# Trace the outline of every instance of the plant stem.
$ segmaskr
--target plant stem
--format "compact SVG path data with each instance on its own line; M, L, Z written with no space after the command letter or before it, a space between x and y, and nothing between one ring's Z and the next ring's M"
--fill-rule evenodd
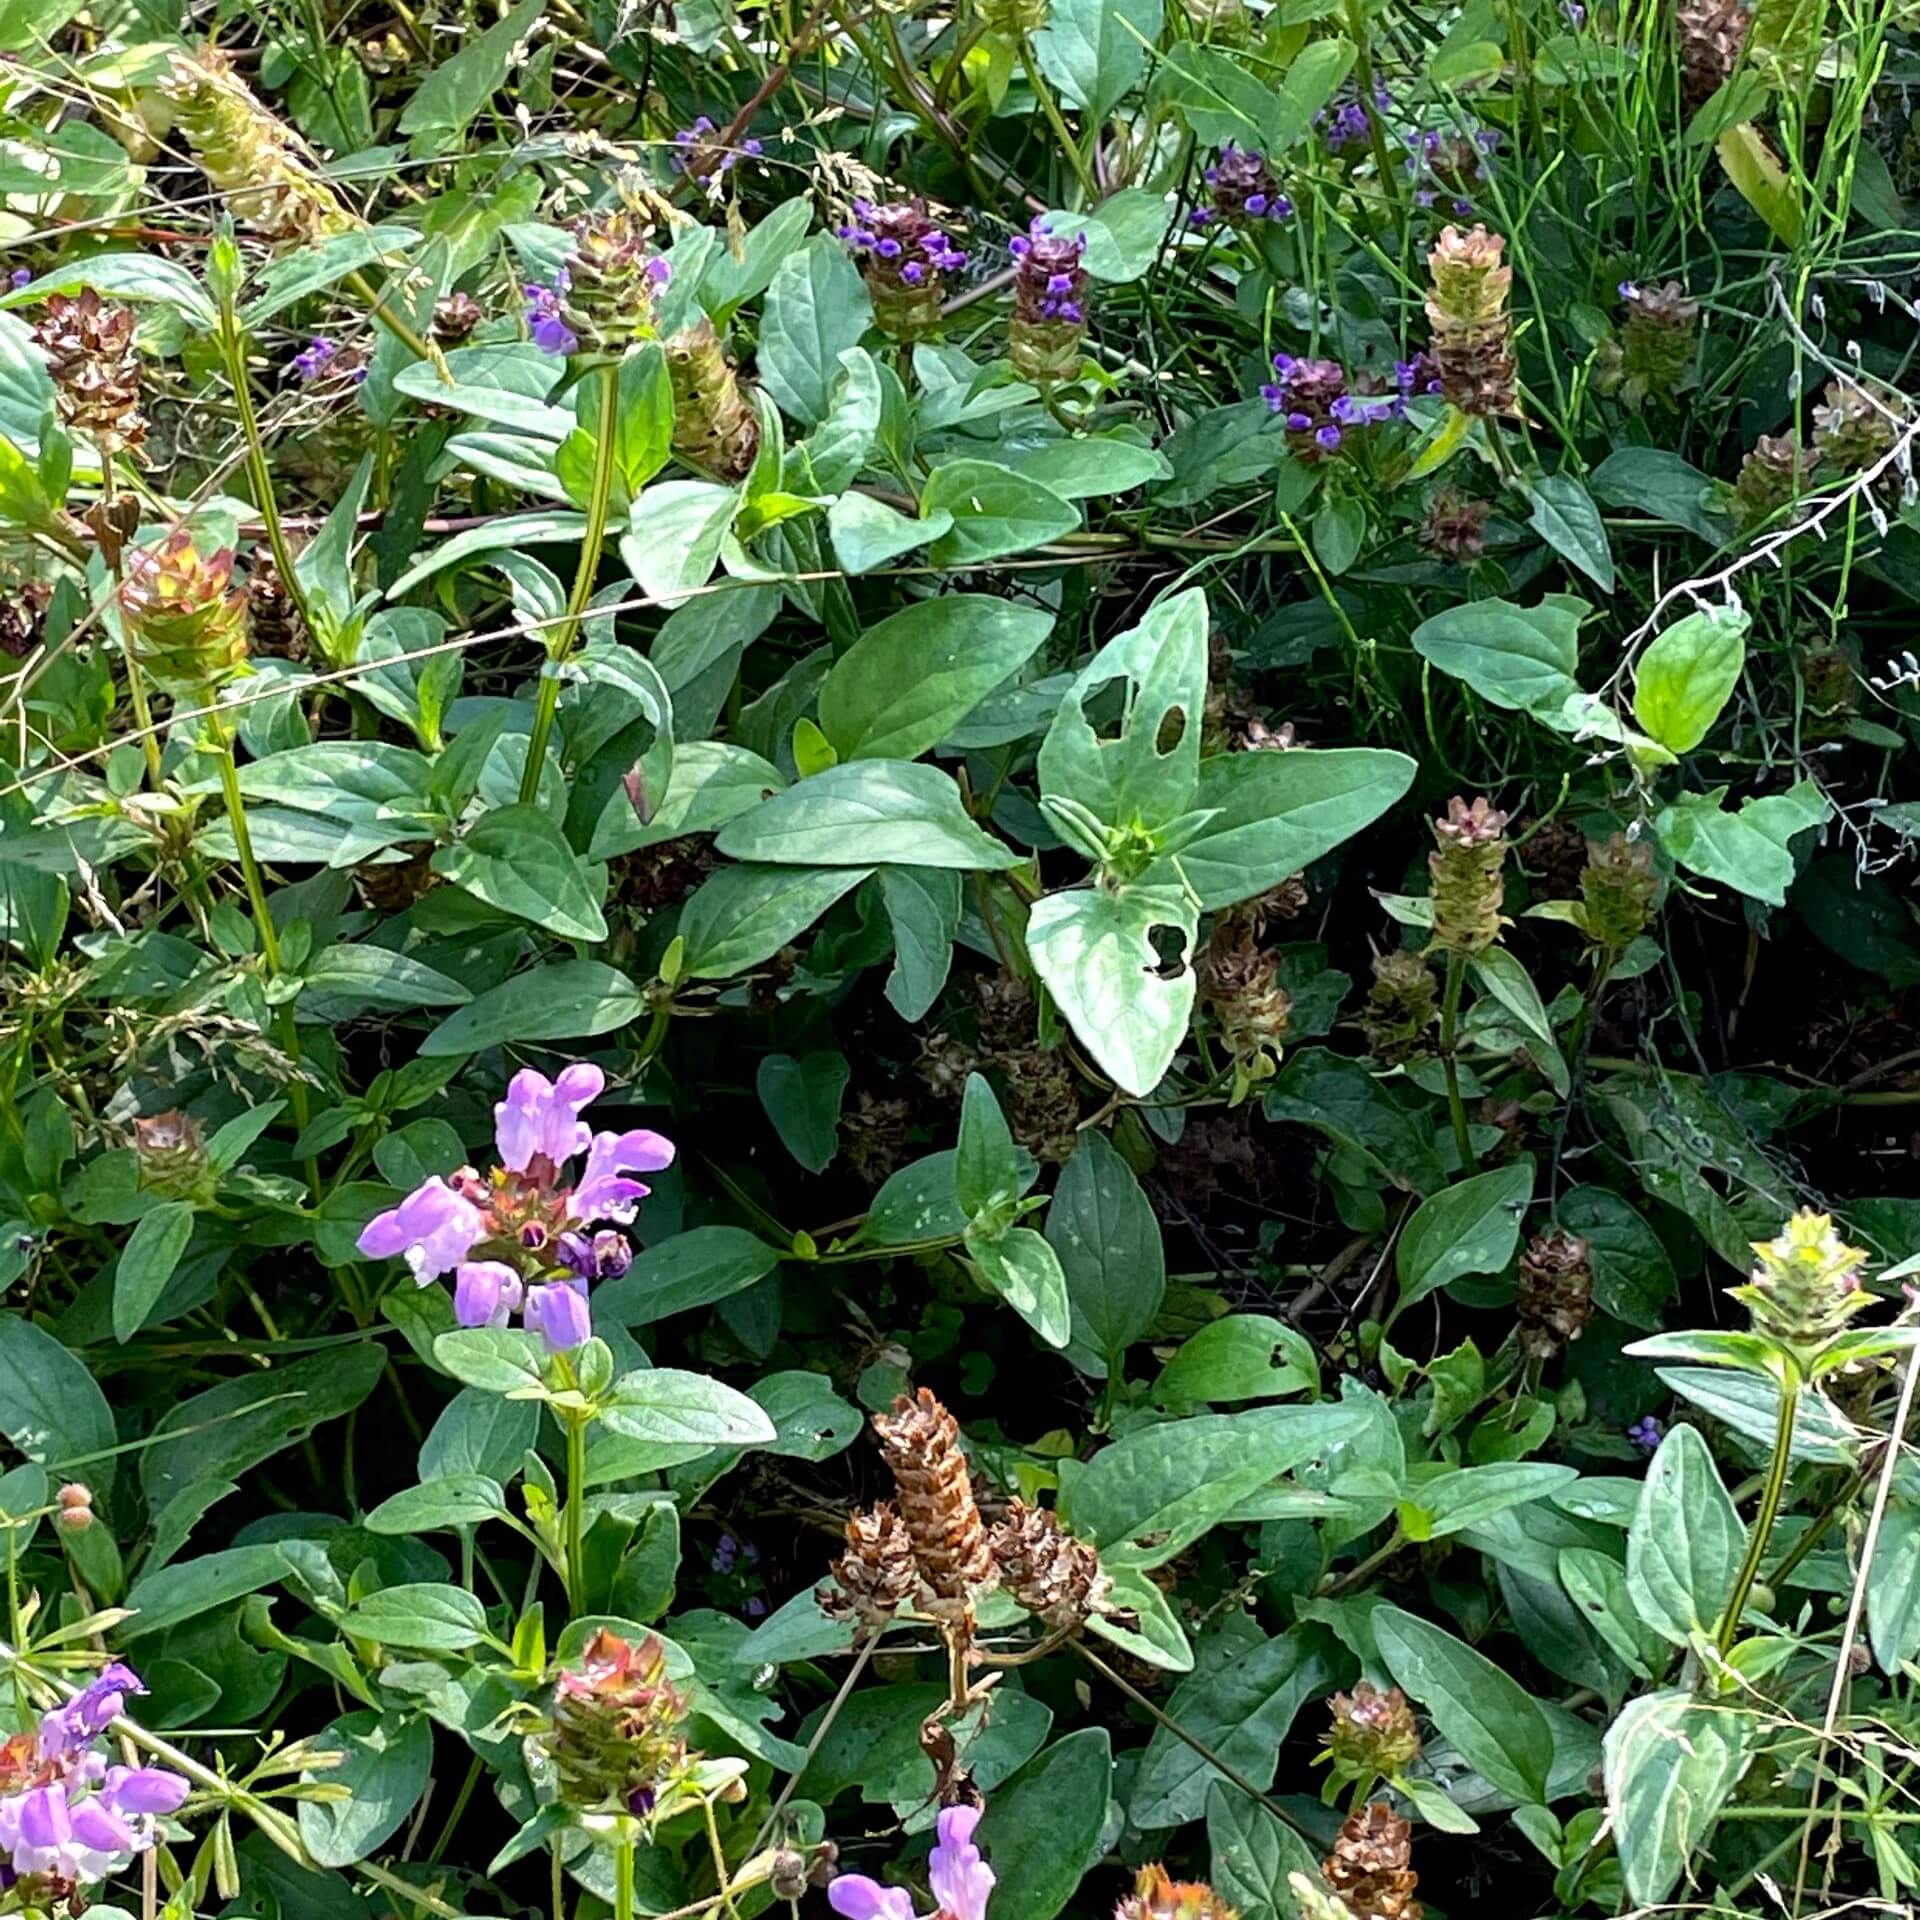
M282 586L302 624L319 639L303 587L297 577L273 485L271 471L252 398L247 363L247 336L231 311L223 316L219 338L246 448L246 466L277 573Z
M1462 1175L1476 1172L1476 1163L1459 1081L1457 1054L1457 1026L1464 979L1465 956L1456 949L1450 949L1447 958L1440 1035L1440 1044L1450 1116Z
M587 1420L571 1416L567 1421L567 1482L565 1494L565 1525L566 1581L570 1613L576 1619L584 1613L584 1516Z
M1779 1412L1773 1456L1752 1527L1747 1550L1735 1580L1717 1635L1718 1650L1724 1658L1737 1639L1741 1617L1755 1581L1781 1502L1790 1465L1792 1441L1801 1387L1797 1367L1781 1385Z
M436 365L444 381L451 385L442 357L435 348L406 322L391 311L386 304L387 290L375 289L361 271L347 275L345 284L367 303L372 317L384 326L420 357Z
M251 841L244 800L239 787L231 740L224 721L216 716L212 729L223 797L259 939L261 952L270 976L277 976L281 970L281 956L277 932L269 909L262 876ZM214 697L210 689L206 697L209 704Z
M535 717L520 787L519 802L530 805L537 798L547 747L552 733L561 683L558 670L569 655L596 577L609 511L615 463L619 362L615 360L602 369L593 472L579 564L565 612L548 645L548 658L539 686Z
M614 1863L615 1873L614 1920L634 1920L635 1906L635 1841L623 1822L622 1836L616 1844Z
M163 784L163 761L159 738L153 724L143 676L134 652L132 635L116 603L117 623L127 677L129 697L139 729L150 785L157 794ZM123 552L116 533L107 548L111 558L110 570L117 602L123 583ZM115 499L113 455L103 453L101 461L102 500L110 511Z
M1098 199L1098 189L1086 161L1065 121L1058 104L1039 71L1028 34L1019 34L1019 54L1024 71L1048 124L1071 166L1083 195L1089 200Z

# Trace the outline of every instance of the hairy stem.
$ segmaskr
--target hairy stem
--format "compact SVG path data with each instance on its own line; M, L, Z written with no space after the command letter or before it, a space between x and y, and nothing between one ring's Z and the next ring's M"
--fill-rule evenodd
M1459 1079L1457 1055L1457 1030L1465 967L1465 956L1457 950L1448 950L1440 1033L1440 1044L1450 1117L1462 1174L1470 1174L1477 1170Z
M1781 1384L1779 1411L1773 1455L1751 1530L1747 1550L1736 1576L1717 1634L1718 1649L1723 1657L1731 1650L1738 1636L1741 1617L1754 1584L1780 1506L1790 1466L1792 1442L1801 1387L1797 1369Z

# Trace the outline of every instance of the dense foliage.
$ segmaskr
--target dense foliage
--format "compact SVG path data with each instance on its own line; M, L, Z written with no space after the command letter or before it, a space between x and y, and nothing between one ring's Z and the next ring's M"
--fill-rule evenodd
M1435 1913L1908 1912L1920 1897L1920 1474L1909 1451L1920 1236L1917 849L1920 339L1920 22L1882 0L1015 0L618 4L611 0L0 0L0 1554L0 1915L370 1920L838 1912L848 1920L1412 1920Z

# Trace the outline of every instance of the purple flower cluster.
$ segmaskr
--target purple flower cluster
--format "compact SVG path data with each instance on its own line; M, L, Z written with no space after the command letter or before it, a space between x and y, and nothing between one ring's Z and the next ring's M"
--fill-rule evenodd
M1272 357L1276 379L1260 388L1271 412L1282 415L1296 455L1309 461L1338 452L1351 430L1404 418L1410 397L1439 392L1438 374L1425 354L1395 365L1395 390L1388 394L1357 394L1349 390L1347 373L1336 361L1298 357L1282 352Z
M858 258L912 288L925 284L929 275L961 271L968 261L965 253L954 247L948 235L932 223L921 208L911 203L881 206L860 198L852 203L853 219L838 226L837 235Z
M0 1745L0 1896L20 1882L31 1882L27 1906L48 1905L79 1887L105 1879L119 1861L153 1846L156 1820L176 1812L191 1791L187 1779L164 1769L110 1764L98 1743L124 1708L127 1694L145 1694L146 1688L128 1667L115 1662L65 1704L44 1714L35 1732L17 1734Z
M1366 103L1355 94L1316 116L1315 124L1322 127L1330 151L1341 152L1369 144L1371 140L1373 115ZM1373 91L1373 110L1384 116L1394 105L1393 96L1385 84L1376 84Z
M1085 236L1062 238L1050 232L1045 216L1034 216L1027 236L1016 236L1008 243L1015 262L1015 316L1029 325L1054 323L1080 327L1085 321L1085 300L1088 278L1084 265Z
M1427 128L1408 135L1407 174L1415 184L1414 199L1421 208L1431 208L1443 197L1447 197L1453 216L1469 217L1476 211L1469 191L1485 177L1485 160L1498 149L1500 135L1494 130L1482 130L1468 137Z
M741 157L759 157L763 152L763 144L758 138L747 138L736 148L729 148L720 153L715 165L710 151L704 153L717 129L711 118L703 114L697 117L690 128L677 130L672 137L676 151L671 163L675 172L688 172L697 154L708 170L694 172L694 178L702 185L708 185L718 175L731 170Z
M564 266L556 269L552 284L529 283L524 286L525 320L531 338L542 351L557 355L571 354L578 347L578 336L568 324L565 312L565 296L571 285L571 276Z
M1654 1415L1648 1414L1627 1428L1626 1435L1631 1442L1649 1452L1657 1450L1664 1436L1662 1424Z
M504 1326L513 1311L557 1353L580 1346L590 1335L589 1284L624 1273L633 1256L625 1236L610 1229L588 1232L599 1221L627 1224L650 1189L630 1174L662 1170L674 1160L672 1143L646 1129L594 1132L579 1115L605 1088L601 1069L583 1062L566 1068L554 1082L530 1068L515 1075L495 1112L499 1163L487 1177L470 1167L428 1179L397 1206L374 1217L358 1238L359 1251L370 1258L403 1257L420 1286L453 1272L455 1316L464 1327ZM580 1153L586 1156L578 1181L569 1182L568 1163Z
M291 359L292 369L301 381L311 384L330 377L341 379L351 385L359 385L365 380L368 370L363 357L356 354L345 354L337 342L321 337L313 340Z
M937 1841L928 1859L928 1877L938 1920L984 1920L996 1877L971 1840L983 1810L962 1805L943 1809L937 1817ZM843 1874L828 1883L828 1904L845 1920L915 1920L912 1896L903 1888L885 1886L864 1875Z
M1205 226L1217 218L1233 220L1289 219L1294 211L1293 202L1281 191L1262 153L1227 143L1203 174L1214 203L1209 207L1196 207L1189 215L1190 225Z

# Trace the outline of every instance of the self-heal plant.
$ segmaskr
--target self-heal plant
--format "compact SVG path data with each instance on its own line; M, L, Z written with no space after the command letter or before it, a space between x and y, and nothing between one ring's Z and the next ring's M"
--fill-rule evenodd
M402 1258L422 1287L452 1272L456 1318L463 1327L502 1326L515 1310L555 1353L579 1347L591 1331L585 1295L592 1282L624 1273L632 1255L624 1236L600 1223L628 1224L650 1189L632 1175L663 1170L674 1158L672 1143L648 1129L594 1132L579 1116L605 1089L605 1075L593 1065L578 1062L551 1081L531 1068L516 1074L495 1110L498 1163L486 1176L467 1166L448 1177L434 1176L362 1229L358 1249L370 1258ZM570 1162L585 1155L578 1179L569 1177Z
M103 1736L124 1710L127 1696L148 1691L131 1668L115 1661L66 1702L42 1715L37 1727L0 1743L0 1914L40 1911L65 1902L78 1912L86 1889L106 1879L120 1864L155 1845L158 1820L177 1812L189 1794L189 1781L167 1769L121 1765L102 1750Z

